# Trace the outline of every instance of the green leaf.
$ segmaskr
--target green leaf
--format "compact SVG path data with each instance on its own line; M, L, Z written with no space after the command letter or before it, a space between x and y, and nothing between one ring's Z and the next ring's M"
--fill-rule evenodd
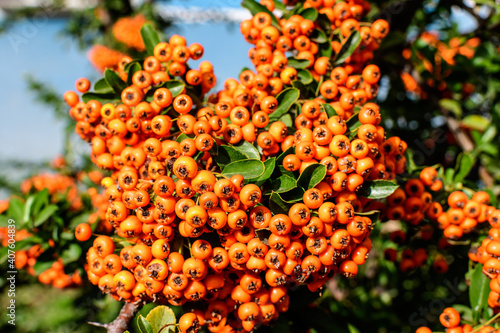
M8 227L9 223L8 224L9 218L5 215L0 215L0 228L3 228Z
M327 43L329 41L328 38L324 32L320 29L315 29L312 34L310 38L310 39L319 44Z
M354 326L352 324L348 323L347 326L348 324L348 329L349 333L360 333L359 329L358 329Z
M37 261L34 266L35 274L36 275L38 276L39 275L43 272L50 268L53 265L54 261Z
M49 204L49 193L48 189L44 188L43 190L37 193L36 193L34 202L31 210L33 215L35 215L39 213L42 207Z
M279 118L279 121L281 121L288 127L293 127L293 120L290 114L284 114L283 116Z
M474 159L470 153L466 152L463 152L458 156L455 172L454 182L456 183L461 182L465 179L472 169L475 163Z
M481 138L481 143L488 143L490 142L496 137L497 133L497 127L492 124L491 124L484 133Z
M101 78L101 79L97 81L94 85L94 92L99 93L113 93L113 89L108 83L105 78Z
M318 12L315 8L309 7L311 8L307 8L300 11L299 12L298 14L304 18L315 22L318 16Z
M146 320L151 324L154 333L159 333L161 329L161 333L175 332L175 328L176 320L175 314L170 307L164 305L160 305L151 310L147 315Z
M127 83L129 86L133 84L133 83L132 79L134 74L139 71L143 69L142 68L139 62L135 61L133 61L125 65L124 69L127 74Z
M306 85L310 84L313 80L313 77L311 73L307 70L303 69L304 70L299 70L297 73L298 79L301 82L305 85Z
M345 41L342 45L342 46L339 52L334 58L333 62L335 66L337 66L343 64L348 57L352 55L353 52L357 49L361 42L361 37L359 31L355 31L351 33L351 34Z
M270 197L269 200L269 207L274 214L285 214L287 215L289 210L292 205L292 204L285 202L278 193L273 192Z
M294 147L290 147L284 152L283 152L277 157L276 162L276 167L274 173L273 171L272 179L275 179L279 177L284 174L286 174L292 177L295 177L293 173L290 171L285 170L283 166L283 161L286 156L290 154L294 154L295 149Z
M261 156L257 148L250 143L246 141L242 141L236 145L231 146L244 155L249 159L259 159L260 161Z
M252 15L256 15L257 13L264 12L270 15L272 22L271 20L272 25L280 31L281 31L281 27L275 15L264 6L260 4L253 0L244 0L241 4L241 6L249 10L250 11Z
M469 307L462 304L454 304L452 307L457 310L460 314L461 318L463 321L472 322L473 320L473 310Z
M296 187L297 187L297 180L294 178L290 176L287 175L283 175L272 181L271 188L272 192L279 193L283 193L291 190Z
M316 22L320 28L324 30L325 31L327 35L331 32L331 23L332 23L326 14L322 13L319 13L318 18Z
M86 103L91 100L95 100L100 102L101 104L112 103L120 101L120 96L117 95L113 93L101 93L87 92L82 95L82 101Z
M23 220L24 210L24 204L21 200L17 198L14 198L9 201L9 206L7 212L7 216L12 219L19 225L18 230L26 221Z
M29 221L30 219L32 206L35 198L35 195L32 195L28 197L25 203L24 208L23 221Z
M184 133L180 134L177 138L176 141L180 143L183 140L189 138L194 139L194 136L190 136Z
M454 181L455 170L451 168L447 168L445 171L444 176L444 184L447 185L451 185L455 182Z
M154 95L155 91L159 88L165 88L169 89L172 94L173 99L174 98L181 94L185 88L185 84L182 82L178 80L168 80L170 81L166 81L159 86L156 87L156 89L151 89L146 95L146 102L150 102L154 100Z
M313 97L311 96L314 92L309 88L313 85L306 85L299 80L298 79L291 82L291 83L293 87L299 90L301 99L309 99Z
M47 220L59 209L57 205L49 205L44 208L38 215L34 217L34 227L37 227L44 223Z
M154 54L154 49L157 44L160 43L160 39L158 34L151 23L147 23L142 26L142 27L140 32L143 40L146 47L147 52L149 56L153 56Z
M276 97L278 102L278 106L276 110L270 115L270 121L274 121L278 119L283 115L288 112L290 108L298 99L300 95L300 91L295 88L288 88L279 93Z
M306 191L302 188L303 187L297 186L288 191L279 194L282 199L287 203L295 203L303 200L303 196L305 192Z
M333 50L331 46L331 44L327 39L327 42L323 43L319 43L318 45L319 51L318 49L319 54L320 55L318 56L331 58L332 56Z
M182 93L185 87L185 84L182 82L178 80L170 80L165 82L160 86L169 89L172 94L173 97L176 97Z
M222 171L222 175L229 178L234 175L242 175L245 179L249 179L256 178L260 176L264 173L265 169L264 163L259 160L255 159L248 159L246 160L242 160L229 163Z
M297 181L298 186L300 186L306 190L312 188L322 181L326 175L327 169L325 165L318 163L314 163L316 164L309 165L300 175Z
M282 11L286 10L286 5L284 4L279 0L273 0L274 4L275 4L275 8Z
M346 122L346 125L347 129L346 133L349 133L348 137L351 139L354 137L357 132L357 131L362 124L361 123L359 120L358 113L354 113Z
M323 103L321 106L328 116L328 118L338 115L334 107L327 103Z
M297 69L303 69L307 68L310 64L310 60L304 59L300 59L293 57L289 57L288 60L288 66Z
M137 323L139 329L141 333L155 333L150 322L143 316L139 314L138 316Z
M264 163L265 170L263 174L255 179L251 179L250 181L255 184L259 186L260 186L269 179L274 171L276 164L276 158L272 157L273 158L268 158Z
M382 199L387 197L393 193L399 186L397 183L391 181L385 180L375 180L373 181L365 181L360 190L356 193L359 195L371 199Z
M460 104L458 101L450 99L440 99L439 102L440 107L454 114L455 116L460 118L462 115L462 109Z
M471 272L470 276L469 297L471 309L473 310L473 318L474 324L478 323L481 313L487 305L488 301L488 297L490 292L489 280L482 272L483 268L483 264L477 264L475 268Z
M104 73L104 77L109 86L113 89L116 94L121 94L122 91L126 88L127 88L127 85L120 77L116 72L110 69L106 69Z
M290 147L285 151L280 154L277 159L276 162L277 165L282 165L284 159L287 155L294 154L295 152L295 147Z
M214 156L214 159L218 166L222 169L228 164L235 161L243 160L248 159L248 157L232 146L223 145L219 147L219 149L218 154Z
M480 115L467 115L461 122L462 126L464 126L478 131L483 132L487 129L491 122L490 120Z
M73 262L78 260L81 257L82 253L82 249L79 245L75 243L71 243L68 248L63 251L60 256L63 261L65 265Z

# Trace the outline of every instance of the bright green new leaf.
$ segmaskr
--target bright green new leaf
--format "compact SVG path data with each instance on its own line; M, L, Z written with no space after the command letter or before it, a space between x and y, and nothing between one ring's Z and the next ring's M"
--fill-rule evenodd
M154 333L162 333L175 332L175 328L176 320L175 314L169 306L161 305L156 307L149 312L146 317L147 320L151 325L153 329Z
M458 101L450 99L442 99L439 101L439 105L444 109L452 113L457 117L461 117L462 115L462 109L460 104Z
M483 116L479 115L467 115L461 122L462 126L464 126L474 130L476 130L480 132L484 132L488 127L490 125L491 121Z
M454 182L456 183L461 182L465 179L472 169L475 163L474 159L470 153L466 152L463 152L458 156L455 172Z
M139 314L137 321L137 323L138 327L141 332L142 333L155 333L150 322L143 316Z

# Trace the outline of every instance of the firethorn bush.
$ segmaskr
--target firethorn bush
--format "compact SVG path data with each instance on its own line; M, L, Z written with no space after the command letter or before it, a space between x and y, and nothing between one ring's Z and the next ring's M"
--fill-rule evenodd
M189 41L181 35L162 36L154 27L154 21L141 14L117 18L110 27L115 44L95 44L87 55L102 77L94 82L81 76L63 96L76 136L90 146L88 157L94 166L85 172L68 172L64 158L53 161L54 173L33 176L21 184L22 194L2 203L1 260L55 288L92 288L125 305L111 324L89 323L115 333L129 329L144 332L304 332L347 331L352 332L409 330L420 333L436 330L449 332L497 332L500 303L500 211L497 207L496 168L488 163L496 153L496 125L487 123L488 107L474 113L479 100L498 108L493 95L479 96L474 82L453 82L482 51L480 36L442 36L425 30L412 34L397 57L407 64L387 72L403 86L399 103L438 105L443 114L433 119L450 127L443 135L419 141L438 125L412 137L413 125L405 129L406 116L397 118L391 111L394 86L384 81L386 63L379 55L395 42L389 21L375 14L369 1L242 1L252 15L238 27L249 46L248 56L253 68L244 68L232 78L217 78L211 62L204 57L203 41ZM9 252L9 238L17 239L15 256ZM444 155L436 162L436 144ZM18 221L14 232L10 220Z

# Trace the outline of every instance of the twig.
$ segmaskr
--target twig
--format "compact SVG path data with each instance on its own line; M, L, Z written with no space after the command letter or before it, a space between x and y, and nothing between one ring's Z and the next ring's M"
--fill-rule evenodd
M140 303L138 302L134 303L129 302L125 303L116 319L113 322L105 324L94 322L89 322L89 324L94 326L101 327L105 328L108 333L122 333L128 329L130 323L140 308Z
M474 144L470 137L460 128L460 122L454 118L449 115L446 110L442 110L442 112L445 116L448 127L454 136L457 142L463 151L469 152L474 149Z

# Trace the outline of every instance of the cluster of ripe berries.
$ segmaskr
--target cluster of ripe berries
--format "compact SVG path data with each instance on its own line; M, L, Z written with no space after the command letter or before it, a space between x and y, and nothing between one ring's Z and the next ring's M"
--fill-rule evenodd
M189 301L195 310L179 318L180 332L196 332L206 325L210 331L221 332L230 329L252 331L256 325L266 324L288 309L290 287L302 283L314 292L338 272L348 276L356 275L371 249L370 232L373 224L369 217L355 215L370 201L356 194L365 180L391 179L404 171L406 143L396 137L385 139L378 105L365 102L376 95L380 73L376 65L365 65L370 53L388 32L388 24L384 21L359 25L365 2L346 4L325 1L318 9L330 19L332 28L340 28L343 40L358 29L363 37L360 47L342 66L331 68L329 57L320 57L317 44L308 39L319 25L298 15L280 21L280 29L273 27L271 14L260 12L240 26L245 38L256 45L249 53L258 71L245 70L238 80L226 80L223 91L209 97L206 105L198 101L216 83L210 63L202 62L199 70L188 69L187 59L200 59L204 49L198 44L187 45L181 36L173 36L168 43L159 43L150 57L140 64L142 69L128 75L130 59L125 59L117 71L123 80L133 83L121 92L121 102L104 104L92 99L82 103L75 92L65 93L65 99L71 107L70 114L77 122L75 131L92 145L92 162L113 172L101 182L106 188L105 197L109 202L104 218L114 227L117 239L106 236L97 236L87 254L87 271L90 281L115 298L130 301L142 300L181 305ZM310 164L321 163L326 166L326 177L316 186L305 191L302 200L289 208L288 214L276 214L263 204L265 195L260 187L237 175L223 177L212 155L215 146L236 145L243 141L257 145L263 161L295 147L283 160L284 171L299 174ZM288 57L310 60L310 73L320 81L320 96L297 102L292 113L296 113L295 126L289 130L284 122L269 119L279 106L276 96L298 79L297 69L287 65ZM177 94L163 86L172 76L186 83L185 90ZM88 240L92 233L89 224L80 224L76 230L77 240ZM87 92L91 86L89 80L81 79L75 84L78 91ZM348 129L346 122L352 117L360 122L356 129ZM341 41L331 41L333 52L340 52ZM321 108L332 107L336 114L330 116ZM262 1L268 6L272 8L272 2Z
M473 332L482 333L497 333L500 331L489 325L484 324L479 327L473 327L468 324L461 324L461 317L459 312L455 308L449 307L443 310L439 317L440 322L443 327L446 328L446 333L469 333ZM415 333L432 333L432 330L427 327L419 327Z
M430 167L425 167L420 173L418 178L408 179L403 188L399 188L387 198L385 204L377 202L370 208L382 211L383 219L405 221L409 226L408 231L398 230L391 232L390 237L392 241L398 245L398 250L391 248L385 250L385 258L392 261L397 261L398 251L403 253L399 262L401 270L410 271L425 264L429 257L427 249L420 247L413 251L411 242L417 243L421 246L425 242L431 240L435 232L435 228L442 230L443 237L439 241L438 247L441 251L450 247L450 241L460 240L464 235L470 234L489 223L492 227L500 217L500 211L489 205L490 201L490 195L483 191L475 192L470 200L463 191L455 191L448 194L445 208L440 202L435 201L443 187L443 183L438 177L437 169ZM448 268L447 262L442 255L434 255L433 268L440 273L446 272ZM431 222L425 224L424 219ZM474 254L477 248L473 248Z

